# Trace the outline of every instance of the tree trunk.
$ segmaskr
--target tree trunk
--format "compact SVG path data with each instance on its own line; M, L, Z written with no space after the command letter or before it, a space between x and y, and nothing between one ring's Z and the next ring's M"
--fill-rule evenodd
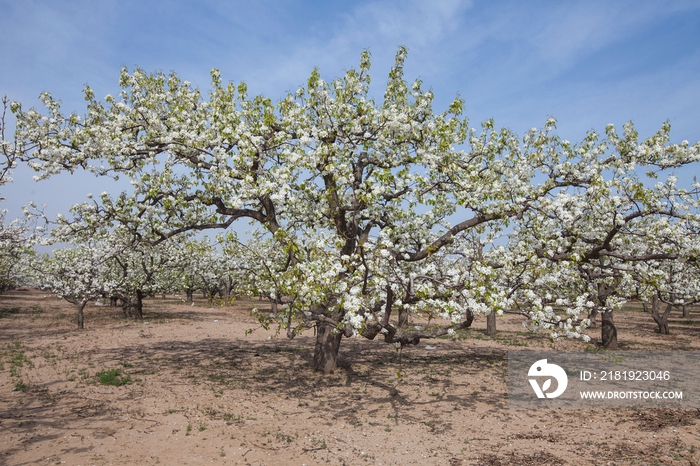
M327 375L333 373L337 367L337 360L340 344L343 334L339 332L334 334L335 327L327 323L319 322L316 326L317 331L316 336L316 341L313 359L313 369Z
M224 306L228 306L230 305L231 293L231 289L232 289L230 281L227 279L223 280L222 280L221 286L222 292L222 297L224 301Z
M670 333L669 327L667 322L665 321L659 321L661 322L657 322L659 333L665 335L669 335Z
M408 324L408 316L409 318L408 310L401 306L400 308L399 306L398 325L398 329L401 330Z
M682 317L685 318L690 318L689 309L687 305L688 304L683 304L682 307Z
M613 311L606 311L601 313L602 322L601 335L602 343L605 349L614 350L618 348L617 334L617 330L614 324L613 317Z
M494 335L497 333L496 324L496 313L492 310L487 316L487 325L486 334L489 335Z
M76 305L78 313L78 328L80 329L84 329L84 308L87 302L86 301L82 301L76 304Z
M472 311L468 309L467 308L466 315L466 327L471 327L472 324L474 319L474 315Z
M193 290L189 289L186 290L187 303L188 302L193 302Z
M132 313L131 304L131 299L127 296L123 296L125 297L120 298L122 303L121 305L124 315L125 319L131 317Z
M141 290L137 290L136 293L134 308L134 317L141 319L143 318L143 293Z
M110 307L116 307L118 304L118 300L119 298L115 296L111 296L110 299Z
M666 335L670 334L668 323L668 318L672 309L672 304L668 304L666 309L662 315L660 312L660 301L658 297L654 295L652 302L652 317L657 324L658 328L660 334Z

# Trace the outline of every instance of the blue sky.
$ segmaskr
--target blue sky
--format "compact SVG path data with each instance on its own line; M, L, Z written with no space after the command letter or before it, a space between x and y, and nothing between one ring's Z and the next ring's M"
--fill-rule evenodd
M442 110L458 93L466 102L466 113L474 127L488 117L520 134L532 127L541 127L549 115L558 119L560 136L578 142L591 128L602 132L608 122L619 126L633 119L641 136L650 136L666 120L671 121L673 140L700 140L700 1L568 1L564 2L512 1L371 1L345 2L297 1L96 1L0 0L2 66L0 70L0 92L28 107L39 106L38 93L48 91L62 101L64 110L85 113L81 89L88 83L99 96L118 92L118 74L121 66L140 67L148 71L173 71L204 90L208 89L210 68L219 67L223 80L246 81L251 94L261 93L276 100L304 83L315 66L327 80L358 64L360 52L367 49L372 53L374 91L379 97L398 45L409 48L406 76L409 80L419 77L436 93L436 110ZM86 175L61 176L39 183L32 182L30 171L21 167L14 172L14 184L0 188L11 217L19 214L19 207L31 201L48 204L47 213L65 212L70 205L84 200L87 193L111 189L104 182Z

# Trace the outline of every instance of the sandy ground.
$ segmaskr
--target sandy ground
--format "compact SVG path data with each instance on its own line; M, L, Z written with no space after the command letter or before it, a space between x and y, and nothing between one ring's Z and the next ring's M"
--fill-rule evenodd
M192 307L173 297L146 300L144 321L124 320L119 309L89 305L85 330L76 330L73 308L48 293L15 291L0 296L0 464L135 465L165 464L340 465L555 465L700 464L700 410L646 409L529 410L508 408L506 393L507 350L527 348L553 349L545 337L524 332L518 317L500 319L498 336L486 337L483 317L457 340L441 339L403 350L401 354L384 344L363 339L345 339L341 347L341 368L329 377L311 372L312 333L290 340L262 330L246 335L257 324L249 309L264 302L238 301L232 306L212 308L202 299ZM671 318L671 336L655 335L652 318L632 308L616 316L623 349L700 349L700 311L694 309L690 319ZM98 374L114 369L131 381L120 386L102 385ZM554 349L584 350L584 343L554 343ZM436 350L426 350L425 344L436 345Z

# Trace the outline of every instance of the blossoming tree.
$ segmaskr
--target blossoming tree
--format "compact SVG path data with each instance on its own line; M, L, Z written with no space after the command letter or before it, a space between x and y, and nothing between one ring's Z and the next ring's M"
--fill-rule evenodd
M525 213L512 238L511 251L516 253L516 261L528 261L538 276L522 286L537 299L537 307L556 305L567 309L567 320L582 321L588 326L588 318L600 314L602 319L601 340L605 348L617 348L617 332L612 313L642 288L645 294L657 283L658 272L672 263L698 262L698 196L700 186L696 183L689 189L679 189L674 173L678 168L697 162L699 158L699 145L691 146L686 142L677 145L669 143L670 126L666 123L659 132L642 143L632 125L628 124L620 136L611 125L606 130L606 137L602 140L594 133L590 133L582 145L574 146L555 140L559 152L580 152L587 164L574 167L562 167L581 181L542 200L536 208ZM568 326L555 319L551 324L553 329ZM576 300L584 306L571 306Z
M433 110L433 93L418 80L410 84L402 77L406 50L399 48L381 103L370 95L370 55L362 53L359 67L328 83L314 70L306 86L274 103L264 96L249 97L245 85L224 84L217 70L212 71L212 89L207 96L174 74L121 71L119 95L98 100L89 86L84 90L89 112L83 117L62 114L59 103L48 94L41 95L48 114L13 104L18 121L16 136L22 156L45 178L66 170L85 169L102 176L129 176L134 190L75 207L83 227L119 222L142 242L158 243L188 231L227 228L240 219L257 223L258 244L271 249L267 257L275 263L260 269L270 287L266 293L281 309L273 318L293 336L312 325L317 329L313 367L327 374L335 369L342 336L359 335L401 346L440 336L470 325L474 314L511 311L519 304L518 297L526 297L533 307L521 310L535 327L551 328L554 321L559 335L580 336L586 321L570 318L586 306L577 299L552 308L537 296L542 289L518 286L517 274L524 258L550 257L549 240L515 252L492 246L506 228L524 220L547 229L545 237L551 236L546 216L571 188L594 193L606 172L627 156L628 148L611 147L612 155L590 139L575 147L555 137L555 120L521 138L487 120L479 130L470 128L462 113L464 102L457 97L441 114ZM681 164L697 160L698 147L662 145L660 151ZM426 328L407 325L412 315L439 317L442 324ZM554 265L570 274L576 260Z
M222 303L229 304L235 291L240 260L235 254L224 254L211 244L209 238L205 236L201 239L191 238L186 241L178 241L172 248L173 272L171 277L163 277L170 280L170 286L177 291L185 291L189 302L193 302L193 292L202 291L210 303L214 302L216 295L220 296Z
M31 225L28 219L15 219L7 221L7 210L0 210L0 293L19 285L25 284L29 282L30 273L28 265L32 257L30 237ZM5 134L7 126L6 119L9 100L5 95L2 99L2 113L0 117L0 187L12 182L12 170L16 165L18 156L20 152L15 144L5 139ZM3 197L0 201L5 201Z
M72 247L67 247L54 250L51 255L47 254L37 258L33 265L35 279L40 286L51 289L54 294L74 305L77 312L77 324L79 329L84 329L84 310L89 301L110 293L119 285L119 281L110 271L109 261L119 251L108 241L88 241Z

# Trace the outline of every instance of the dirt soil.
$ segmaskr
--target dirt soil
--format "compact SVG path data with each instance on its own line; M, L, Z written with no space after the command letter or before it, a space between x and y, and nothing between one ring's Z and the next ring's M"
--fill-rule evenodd
M584 342L551 342L544 336L527 333L516 316L498 319L499 334L487 338L483 316L456 339L440 339L398 351L378 341L345 338L341 346L340 369L328 377L311 372L310 365L314 340L312 331L291 341L264 329L246 334L257 322L250 312L251 307L270 308L265 302L240 300L228 307L214 306L198 299L193 307L174 296L146 300L144 321L125 320L120 309L91 304L86 313L86 330L77 330L74 307L43 291L15 291L0 296L0 465L58 464L77 465L225 464L278 465L589 465L700 465L700 411L695 409L531 410L508 408L506 393L507 351L525 348L585 350ZM693 309L690 318L671 317L669 337L655 333L651 316L631 307L616 316L622 349L700 349L700 311Z

